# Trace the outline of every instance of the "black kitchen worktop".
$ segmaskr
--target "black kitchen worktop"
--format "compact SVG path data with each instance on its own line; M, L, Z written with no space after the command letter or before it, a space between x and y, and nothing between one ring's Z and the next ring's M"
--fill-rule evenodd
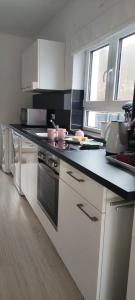
M78 150L72 151L56 149L48 143L48 140L43 139L35 135L29 133L24 130L24 126L16 124L18 125L10 125L12 129L13 129L24 136L37 144L42 147L50 151L64 161L70 164L74 167L81 171L88 176L109 189L127 200L135 200L135 176L131 173L121 168L116 167L112 165L106 160L105 151L104 149L96 150Z

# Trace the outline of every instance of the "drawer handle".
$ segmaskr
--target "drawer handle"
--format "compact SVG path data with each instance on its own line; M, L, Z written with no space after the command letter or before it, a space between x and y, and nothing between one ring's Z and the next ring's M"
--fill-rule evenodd
M94 216L92 217L85 211L83 207L84 207L84 205L80 203L81 204L77 204L77 206L89 219L93 222L97 222L98 220L98 218Z
M78 178L74 176L72 171L67 171L68 176L69 175L77 181L80 182L85 182L85 180L80 178Z

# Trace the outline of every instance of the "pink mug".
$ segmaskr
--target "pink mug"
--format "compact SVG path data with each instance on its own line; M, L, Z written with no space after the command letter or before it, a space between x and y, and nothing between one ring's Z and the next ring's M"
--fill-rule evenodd
M66 130L67 129L62 128L58 128L58 139L63 140L68 133Z
M75 133L75 136L79 136L84 137L84 132L83 131L79 129L79 131L78 129Z
M52 128L48 128L47 131L48 135L48 139L53 140L56 138L56 129Z

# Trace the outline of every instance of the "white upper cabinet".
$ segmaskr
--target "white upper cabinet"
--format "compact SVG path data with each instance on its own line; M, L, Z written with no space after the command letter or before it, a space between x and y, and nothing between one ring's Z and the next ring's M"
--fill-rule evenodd
M65 48L64 43L40 39L38 39L23 53L22 62L22 89L25 91L30 91L38 89L51 90L64 90L64 60Z

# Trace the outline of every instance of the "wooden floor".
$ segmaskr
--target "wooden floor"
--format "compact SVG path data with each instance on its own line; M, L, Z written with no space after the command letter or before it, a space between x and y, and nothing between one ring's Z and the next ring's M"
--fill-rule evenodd
M19 196L12 182L12 178L0 171L0 300L81 300L83 299L62 262L44 230L32 210L25 198Z

